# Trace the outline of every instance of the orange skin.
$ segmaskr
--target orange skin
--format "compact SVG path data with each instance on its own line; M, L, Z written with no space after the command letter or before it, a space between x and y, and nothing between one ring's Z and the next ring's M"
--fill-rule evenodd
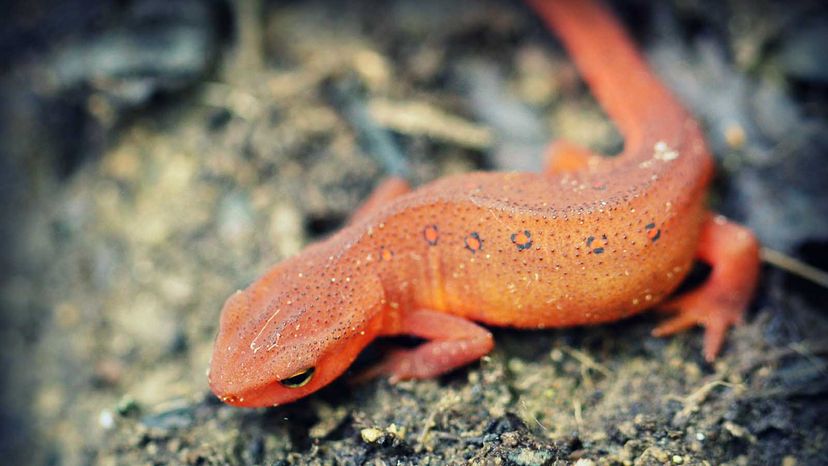
M323 387L345 371L365 346L378 336L408 334L428 340L417 348L393 352L367 375L387 375L392 380L433 377L478 359L493 348L492 334L476 323L534 329L603 323L621 319L657 305L677 313L653 332L662 336L696 325L706 326L704 356L711 361L720 350L728 327L739 322L754 290L759 269L758 244L750 232L706 211L705 195L712 173L712 161L698 124L652 74L623 31L609 13L591 0L550 1L530 0L531 5L562 40L594 94L626 138L625 152L614 158L600 157L566 142L552 145L545 173L472 173L445 178L411 191L403 180L392 178L382 184L342 231L276 266L245 290L236 292L224 305L210 370L210 387L224 402L239 406L269 406L293 401ZM690 270L695 257L712 264L711 276L701 287L675 300L663 303Z

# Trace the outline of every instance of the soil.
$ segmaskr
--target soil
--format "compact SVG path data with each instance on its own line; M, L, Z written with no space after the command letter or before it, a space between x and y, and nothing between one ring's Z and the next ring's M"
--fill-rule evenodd
M458 171L538 167L543 148L550 139L565 138L604 152L617 151L624 143L578 77L566 54L525 6L511 1L346 2L210 3L214 42L205 41L203 69L154 81L150 98L126 101L112 96L121 76L91 79L78 89L44 91L40 65L20 58L3 80L4 94L17 96L4 115L4 232L10 248L3 253L2 304L3 378L0 451L10 464L63 465L431 464L528 465L770 464L787 466L828 464L827 289L775 265L765 264L760 289L745 323L730 333L722 356L712 365L702 360L700 329L663 339L649 336L660 317L651 313L606 326L531 332L495 328L496 349L481 361L435 380L349 384L348 376L306 399L274 409L238 409L221 404L209 391L205 376L223 300L277 262L337 229L389 170L389 160L402 153L415 185ZM828 18L817 2L732 2L615 2L611 3L662 77L703 121L718 159L719 177L710 200L718 209L753 226L768 247L826 270L825 183L828 89L818 47L802 31L805 18L824 28ZM380 341L356 365L366 367L397 341ZM811 213L786 221L778 212L789 208ZM37 112L27 112L29 94L40 100ZM360 108L368 118L358 119L347 108ZM42 50L32 50L31 57L52 57ZM60 124L43 117L53 111Z

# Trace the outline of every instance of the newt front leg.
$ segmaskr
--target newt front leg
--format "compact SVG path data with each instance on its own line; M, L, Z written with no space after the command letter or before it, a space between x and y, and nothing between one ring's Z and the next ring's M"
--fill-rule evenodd
M379 364L359 376L360 380L387 374L392 383L402 380L431 378L448 372L477 360L490 352L494 345L493 336L487 329L469 320L441 312L426 310L418 310L404 314L397 325L387 331L390 335L408 335L424 338L428 341L413 349L394 350Z

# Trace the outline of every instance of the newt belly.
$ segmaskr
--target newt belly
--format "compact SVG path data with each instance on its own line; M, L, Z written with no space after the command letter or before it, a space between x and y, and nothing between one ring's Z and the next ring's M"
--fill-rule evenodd
M242 406L266 406L292 401L321 388L346 370L361 350L377 336L407 334L428 340L417 348L395 351L369 373L397 379L432 377L477 359L492 349L492 334L476 323L527 328L548 328L613 321L658 305L677 313L653 332L660 336L699 324L706 326L704 356L711 361L721 347L727 328L740 320L756 284L758 269L758 245L750 232L708 212L704 202L713 164L698 124L652 74L616 21L592 0L552 1L533 0L529 2L562 40L595 95L625 137L625 152L609 159L564 142L552 144L544 173L473 173L445 178L411 191L399 177L386 180L340 232L271 269L251 286L232 295L224 305L209 376L212 389L226 403ZM662 302L685 277L696 257L711 264L712 274L700 288L666 303Z

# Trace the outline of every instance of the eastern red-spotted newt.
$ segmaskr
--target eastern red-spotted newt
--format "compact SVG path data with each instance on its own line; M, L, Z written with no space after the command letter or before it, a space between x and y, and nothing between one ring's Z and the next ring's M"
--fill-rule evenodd
M427 340L416 348L395 351L369 373L387 375L392 380L433 377L476 360L493 349L493 337L482 324L537 329L616 321L657 305L676 314L652 332L663 336L699 324L705 326L704 357L710 361L718 354L729 326L740 321L756 285L759 265L758 244L751 232L709 212L704 204L713 163L698 124L651 72L621 27L605 9L591 0L529 1L531 5L560 37L589 86L625 138L625 151L616 157L601 157L568 143L553 144L544 173L473 173L443 178L412 191L400 177L382 183L342 231L279 264L247 288L232 295L224 305L209 374L211 390L226 403L239 406L267 406L293 401L325 386L345 371L365 346L379 336L408 334ZM699 288L677 298L663 302L688 273L695 257L712 265L711 274Z

